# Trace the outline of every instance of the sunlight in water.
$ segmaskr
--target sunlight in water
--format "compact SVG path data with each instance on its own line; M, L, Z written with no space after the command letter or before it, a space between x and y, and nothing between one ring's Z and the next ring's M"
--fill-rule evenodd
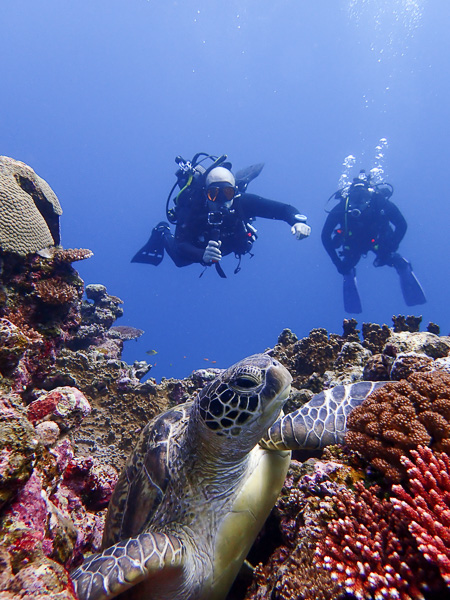
M360 21L366 14L372 18L376 28L382 28L389 25L391 17L410 33L419 26L422 15L424 0L349 0L348 9L350 17L356 21Z

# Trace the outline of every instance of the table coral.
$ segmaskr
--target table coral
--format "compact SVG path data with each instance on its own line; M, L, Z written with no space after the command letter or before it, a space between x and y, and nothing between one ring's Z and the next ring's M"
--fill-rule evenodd
M46 181L41 178L26 164L8 157L0 156L0 249L22 255L29 254L60 243L59 216L63 213L57 197Z
M438 450L450 451L450 375L442 371L434 371L429 373L414 373L406 380L394 383L388 383L374 392L358 407L350 413L347 424L348 429L345 439L346 444L352 449L357 451L367 459L391 481L397 483L406 475L400 458L420 445L429 445Z
M429 448L421 446L415 451L411 451L412 460L406 457L402 457L402 463L407 470L409 494L401 485L392 486L395 496L391 500L400 517L409 521L409 530L416 540L419 549L430 563L437 565L446 584L450 587L450 457L445 453L436 454Z
M415 547L407 526L389 501L378 497L379 490L376 486L366 490L363 483L356 483L354 494L348 490L340 490L333 498L337 517L328 522L326 535L317 542L316 557L319 567L330 572L332 579L342 587L349 594L359 600L370 598L382 598L386 600L414 600L423 599L423 591L432 586L437 589L439 585L439 575L430 568Z

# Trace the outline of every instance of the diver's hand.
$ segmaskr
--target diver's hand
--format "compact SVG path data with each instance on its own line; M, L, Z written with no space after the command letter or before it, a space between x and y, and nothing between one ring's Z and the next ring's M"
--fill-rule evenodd
M306 238L310 235L311 231L311 229L306 223L298 222L291 227L291 233L299 240Z
M220 251L221 241L216 241L210 240L204 252L202 259L204 263L209 263L221 261L222 255Z

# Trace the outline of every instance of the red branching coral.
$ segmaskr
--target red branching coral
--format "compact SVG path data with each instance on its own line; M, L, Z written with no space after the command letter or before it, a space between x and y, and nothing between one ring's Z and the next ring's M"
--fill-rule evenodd
M429 445L437 450L450 451L450 374L436 371L428 373L413 373L408 379L395 383L388 383L374 392L358 407L350 415L348 421L348 430L345 441L350 448L357 451L367 459L392 482L399 483L406 473L400 458L420 445Z
M438 579L437 574L431 570L423 557L416 549L412 538L402 517L388 500L377 498L378 488L365 489L363 483L357 483L355 487L356 495L347 490L342 490L333 498L339 518L328 523L326 536L317 543L316 554L320 567L330 571L332 578L357 599L378 598L397 600L417 600L423 598L422 591Z
M400 485L393 486L393 490L396 495L391 500L400 517L409 521L409 530L416 540L419 549L427 560L438 567L446 584L450 586L450 458L446 453L436 454L429 448L421 446L415 451L411 451L413 460L403 456L402 461L407 470L409 481L408 486L412 496Z

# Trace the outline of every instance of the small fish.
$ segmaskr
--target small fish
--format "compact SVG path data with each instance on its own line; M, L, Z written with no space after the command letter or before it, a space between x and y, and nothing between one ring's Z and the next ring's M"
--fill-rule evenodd
M211 360L211 363L215 363L214 364L218 362L215 360Z
M146 350L146 354L150 355L151 356L157 354L157 351L152 349L147 351Z
M205 361L209 361L209 359L207 358L202 359Z

